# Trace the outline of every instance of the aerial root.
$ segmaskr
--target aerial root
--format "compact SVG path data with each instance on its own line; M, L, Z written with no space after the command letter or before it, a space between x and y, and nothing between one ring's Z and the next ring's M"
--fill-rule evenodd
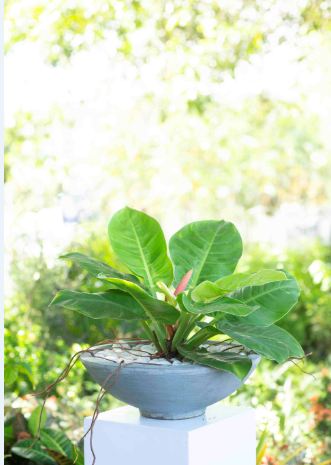
M60 374L55 380L40 391L30 394L33 396L43 396L43 400L40 411L36 436L34 440L27 449L32 449L35 444L40 440L40 434L41 430L42 418L46 403L53 389L65 379L69 374L79 359L81 354L88 353L92 356L108 360L107 358L96 355L102 345L109 344L115 344L119 345L131 342L135 343L140 342L149 342L148 340L137 338L116 338L101 341L86 349L79 350L72 356L67 364ZM94 412L93 412L90 426L81 439L82 441L90 432L90 441L89 439L90 448L93 458L92 465L95 465L96 457L93 447L93 429L99 414L100 403L107 392L105 388L113 386L118 378L122 366L124 362L121 362L112 373L110 373L104 381L99 391L96 401ZM74 461L75 464L78 458L78 453L75 446L75 451L76 455Z

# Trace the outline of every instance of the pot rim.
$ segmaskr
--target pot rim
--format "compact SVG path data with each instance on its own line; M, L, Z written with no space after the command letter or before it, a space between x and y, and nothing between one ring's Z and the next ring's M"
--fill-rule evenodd
M149 363L140 362L136 362L131 362L123 363L121 369L130 370L138 370L136 369L145 370L145 369L152 370L156 370L179 371L191 369L203 371L214 369L214 368L196 363L186 361L180 365L176 364L177 365L171 364L167 365L149 362ZM95 355L94 356L87 352L80 355L79 357L83 363L85 362L100 365L105 365L106 362L109 366L114 368L118 367L120 363ZM258 363L262 357L259 354L254 353L247 355L252 361ZM112 344L103 344L103 345L92 347L92 349L97 347L101 349L108 347Z

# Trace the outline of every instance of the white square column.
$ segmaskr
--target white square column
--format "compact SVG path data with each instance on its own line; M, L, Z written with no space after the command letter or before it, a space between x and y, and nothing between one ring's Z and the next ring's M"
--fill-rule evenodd
M140 416L138 409L128 406L105 412L100 414L94 426L93 435L93 447L96 457L95 465L242 465L256 465L255 449L256 445L254 410L250 408L234 407L226 407L219 404L215 404L207 409L206 415L192 419L182 420L158 420L145 418ZM85 465L91 465L93 460L90 448L90 434L84 442ZM91 417L86 417L84 427L86 432L90 424Z

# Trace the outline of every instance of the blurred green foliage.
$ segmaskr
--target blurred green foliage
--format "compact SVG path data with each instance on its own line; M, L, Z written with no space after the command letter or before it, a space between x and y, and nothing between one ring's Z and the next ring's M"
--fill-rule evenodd
M47 427L48 420L46 410L38 406L33 410L28 418L19 411L15 412L11 417L7 418L5 425L5 462L9 465L13 465L21 463L32 463L42 465L75 465L84 465L84 462L82 450L73 444L70 440L67 435L58 429Z
M256 376L226 402L238 405L248 404L257 409L257 420L259 427L258 437L263 435L265 447L263 464L268 465L301 465L308 463L319 465L331 459L330 427L331 411L330 395L331 385L331 370L324 367L327 363L329 367L331 362L330 357L322 363L312 363L307 360L300 368L288 362L279 368L263 359L258 369Z
M13 103L7 124L6 145L6 176L17 202L17 215L28 210L53 207L58 194L78 195L85 213L95 218L109 217L117 205L125 202L138 208L145 208L165 224L174 222L169 203L181 224L199 217L223 216L236 221L245 214L250 220L255 214L250 210L258 207L268 215L284 203L325 204L330 200L331 152L328 116L331 110L329 78L331 21L329 1L286 2L282 0L221 2L200 0L170 1L74 1L10 0L6 2L7 60L15 66L12 77L21 72L26 75L26 84L8 100ZM22 59L27 56L34 59L35 76ZM27 174L24 184L20 183L23 171ZM49 92L46 82L55 90ZM89 162L97 158L92 168Z

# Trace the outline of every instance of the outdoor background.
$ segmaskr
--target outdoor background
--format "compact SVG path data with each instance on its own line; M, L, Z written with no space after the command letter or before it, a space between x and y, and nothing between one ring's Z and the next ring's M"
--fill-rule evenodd
M189 221L204 219L226 219L236 223L246 245L240 269L284 267L297 277L303 293L299 304L283 323L300 341L309 357L299 368L290 363L280 366L264 361L246 386L226 402L256 407L262 450L260 457L264 465L322 465L331 464L331 246L331 0L6 0L6 133L5 137L6 259L6 451L8 464L29 463L10 451L16 441L36 432L36 413L30 414L42 400L28 395L54 381L75 351L108 337L114 328L118 335L137 335L135 327L101 320L95 322L62 310L50 310L47 306L58 288L97 289L98 283L56 257L66 251L81 251L105 260L111 259L107 238L107 224L111 215L125 204L145 211L159 219L168 236ZM79 363L46 403L48 429L62 431L75 441L81 437L83 417L92 413L98 390ZM108 395L103 401L102 410L119 404Z

